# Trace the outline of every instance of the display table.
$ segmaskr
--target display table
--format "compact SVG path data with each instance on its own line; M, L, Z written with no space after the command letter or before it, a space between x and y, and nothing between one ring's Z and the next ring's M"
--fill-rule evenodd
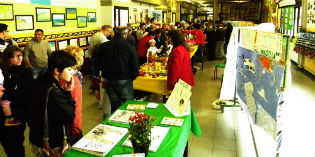
M167 78L166 76L162 76L154 78L153 78L150 76L145 76L147 77L142 76L138 76L133 82L133 88L137 90L149 92L164 95L168 95L172 92L167 89ZM195 45L191 47L192 51L190 51L190 58L195 54L198 49L198 45Z
M144 112L145 113L150 116L155 116L156 120L153 124L161 126L166 126L170 127L170 129L163 141L156 152L149 152L148 157L182 157L189 137L191 131L198 138L201 134L201 130L198 123L196 118L192 109L191 110L191 114L188 116L180 117L184 119L184 123L181 127L165 125L160 124L164 116L165 117L174 117L164 106L161 102L157 108L153 109L146 108ZM114 155L123 154L129 154L133 152L132 148L121 146L123 142L127 139L127 134L105 157L110 157ZM88 154L74 150L70 150L69 152L65 154L65 157L92 157L93 155ZM108 121L109 117L101 123L105 124L129 128L129 124L124 124ZM150 102L138 101L128 101L119 108L120 109L125 110L128 104L146 104Z

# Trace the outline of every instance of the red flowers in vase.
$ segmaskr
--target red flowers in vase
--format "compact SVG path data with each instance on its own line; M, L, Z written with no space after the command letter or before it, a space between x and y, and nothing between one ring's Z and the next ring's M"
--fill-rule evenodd
M129 127L130 125L129 131L129 135L130 133L129 139L131 142L133 146L135 153L145 153L147 156L148 151L151 141L151 130L153 127L154 126L153 123L156 119L155 117L149 116L144 113L142 113L136 112L135 115L131 116L129 119Z

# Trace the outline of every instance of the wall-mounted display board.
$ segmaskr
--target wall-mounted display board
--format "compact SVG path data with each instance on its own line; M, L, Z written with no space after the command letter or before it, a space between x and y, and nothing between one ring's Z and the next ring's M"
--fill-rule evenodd
M315 0L307 0L307 26L306 28L307 32L315 32Z
M260 2L250 2L246 3L223 3L221 9L221 16L222 20L239 21L254 21L259 20L260 14Z

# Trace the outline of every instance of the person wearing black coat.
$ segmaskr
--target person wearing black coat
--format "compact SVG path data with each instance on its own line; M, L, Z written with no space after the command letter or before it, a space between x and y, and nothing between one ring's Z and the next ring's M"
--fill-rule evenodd
M29 90L29 85L32 81L32 73L30 69L26 69L23 63L23 56L21 50L16 46L8 46L3 53L3 60L1 63L1 67L4 77L3 87L5 89L1 98L1 102L8 102L11 113L9 118L15 120L10 120L10 123L6 122L9 117L5 113L1 106L0 109L0 143L3 147L8 157L25 157L25 152L23 143L24 141L24 132L26 127L25 125L26 115L25 117L27 104L25 103L26 97L25 93L28 88Z
M118 27L116 30L115 35L111 41L101 44L99 51L96 58L96 64L101 71L102 72L102 76L105 80L106 86L106 91L109 97L111 104L111 111L112 113L127 100L133 100L134 98L133 84L133 80L137 78L138 74L139 64L137 52L134 46L131 45L125 38L127 37L126 28L124 27Z
M32 92L29 96L29 109L27 115L28 122L27 123L30 128L30 132L29 139L33 147L33 153L38 156L42 156L43 154L42 148L44 143L43 139L44 135L45 118L46 102L46 95L49 88L52 87L50 92L48 95L47 111L48 113L48 136L49 138L48 143L50 148L62 148L64 143L64 132L63 130L65 126L66 137L70 135L69 134L67 126L73 123L75 115L75 102L71 95L71 91L74 86L74 79L71 77L74 72L73 67L76 63L75 58L69 54L62 51L58 51L49 56L48 62L48 67L47 71L43 72L39 76L32 84ZM59 80L65 81L65 86L63 87L60 85Z

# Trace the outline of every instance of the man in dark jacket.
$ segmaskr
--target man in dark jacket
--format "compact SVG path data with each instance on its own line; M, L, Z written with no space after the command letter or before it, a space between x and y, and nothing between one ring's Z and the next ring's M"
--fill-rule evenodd
M102 77L105 78L106 87L106 91L110 99L111 105L111 113L121 106L126 100L130 100L134 99L133 85L133 81L138 75L139 63L136 49L125 39L127 36L127 32L125 27L118 27L116 30L115 35L111 41L101 44L97 58L96 63L101 71L102 73Z

